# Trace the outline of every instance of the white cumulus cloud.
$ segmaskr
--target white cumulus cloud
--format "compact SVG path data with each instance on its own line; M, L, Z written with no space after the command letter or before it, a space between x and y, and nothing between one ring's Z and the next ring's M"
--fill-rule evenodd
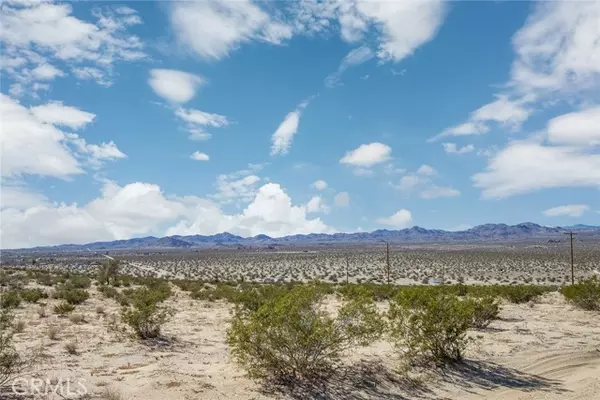
M348 151L340 161L340 163L356 167L370 167L377 164L382 163L390 159L392 150L391 147L385 144L377 142L367 144L363 144L354 150Z
M197 2L172 2L170 12L171 24L180 43L202 58L209 59L220 59L226 56L234 49L243 43L255 41L278 44L292 36L292 28L286 24L278 21L257 5L248 0L229 1L208 0Z
M314 187L318 190L322 190L326 189L328 185L327 184L324 180L318 180L313 183L313 187Z
M597 25L600 18L600 2L551 1L553 2L537 2L525 23L515 34L512 41L515 57L511 68L509 81L504 85L505 89L496 95L496 100L483 106L471 113L468 121L445 130L430 141L446 136L456 136L480 134L490 131L490 122L515 130L534 113L536 101L542 108L545 100L576 100L597 91L600 86L600 30Z
M474 151L475 147L471 144L466 145L462 147L458 147L456 143L442 143L444 150L447 154L466 154Z
M169 69L151 69L148 83L156 94L169 101L175 103L186 103L194 97L199 87L205 83L205 79L201 76L182 71Z
M84 111L74 107L62 105L62 102L55 101L49 103L31 108L31 113L40 121L56 125L66 126L75 129L79 129L92 122L95 118L95 114Z
M58 203L50 204L44 197L25 188L14 188L2 193L0 248L14 248L71 243L84 243L101 240L125 239L140 235L213 234L227 231L244 236L254 236L260 233L275 237L293 234L321 233L334 231L319 218L307 218L307 205L295 205L278 183L268 183L260 187L250 203L239 213L227 214L215 203L210 200L192 196L177 197L165 195L158 185L138 182L120 186L110 181L104 181L101 196L83 205Z
M554 217L558 216L581 217L586 211L590 210L590 206L583 204L570 204L568 205L564 205L551 208L544 211L543 214L547 216Z
M397 211L397 212L390 216L377 219L378 223L390 226L401 229L409 227L412 223L412 215L410 211L406 209L401 209Z
M0 17L0 40L3 45L3 60L0 66L14 81L12 93L21 95L29 93L35 96L38 90L47 89L47 85L41 85L38 81L49 81L59 76L63 76L67 73L53 65L59 62L74 71L81 68L89 68L95 70L95 76L87 75L85 79L93 79L104 85L110 82L114 72L114 65L118 62L130 62L146 57L141 39L129 32L130 28L143 22L134 10L129 14L123 14L113 7L97 7L92 12L93 21L81 19L75 15L71 4L48 1L31 2L17 1L3 2ZM78 78L85 76L80 73L73 73Z
M308 104L310 99L301 103L297 108L297 109L287 114L282 122L272 136L271 155L284 155L288 153L292 143L293 139L297 132L299 127L300 118L302 111Z
M63 125L74 129L81 128L94 119L95 115L57 102L53 102L28 109L12 98L4 94L0 94L0 115L2 122L2 135L0 135L0 144L2 148L1 167L2 177L19 177L23 175L29 175L50 176L64 179L70 176L84 173L85 165L97 168L105 161L124 158L125 154L120 151L113 142L97 144L89 144L77 134L63 131L57 127Z
M201 153L203 152L196 151L189 157L192 159L198 161L209 161L210 157L205 153Z
M491 158L485 170L472 176L472 178L476 187L481 188L483 198L500 198L552 188L565 187L600 187L600 154L593 154L577 147L565 146L548 146L532 140L526 141L514 141Z
M556 144L579 146L596 146L600 145L600 106L597 106L575 112L568 113L554 118L549 121L547 127L549 141Z

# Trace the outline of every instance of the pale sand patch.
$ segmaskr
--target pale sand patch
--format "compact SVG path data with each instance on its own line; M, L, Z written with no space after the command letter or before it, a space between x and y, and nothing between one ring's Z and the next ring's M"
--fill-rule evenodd
M176 312L164 329L164 334L175 338L169 346L146 346L113 328L111 315L119 315L119 307L112 299L106 299L92 287L90 299L78 307L75 312L84 314L88 322L78 325L52 314L52 307L59 301L47 300L48 318L39 318L35 310L37 305L23 304L17 311L17 320L28 321L24 332L15 335L15 343L21 352L42 350L45 355L31 370L41 377L58 376L85 380L87 388L97 399L106 388L117 390L126 399L162 400L195 399L331 398L336 399L414 399L600 399L600 314L578 310L567 304L559 293L546 294L537 304L529 305L504 304L500 320L493 322L487 330L470 334L478 340L467 353L468 362L461 367L420 376L422 383L392 372L399 364L397 352L387 341L380 341L370 347L353 351L347 359L371 364L373 368L355 367L350 369L346 377L318 390L306 391L298 390L287 394L264 392L262 386L246 378L244 372L231 362L226 341L226 332L232 306L223 302L194 301L186 294L174 288L175 295L165 302ZM52 341L45 335L49 326L60 326L59 341ZM79 354L70 356L64 349L64 343L75 340ZM104 306L105 315L96 314L97 305ZM328 309L337 301L332 299Z

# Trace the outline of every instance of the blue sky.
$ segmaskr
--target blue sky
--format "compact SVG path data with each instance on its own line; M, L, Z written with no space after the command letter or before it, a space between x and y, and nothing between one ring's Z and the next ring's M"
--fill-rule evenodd
M529 221L547 225L600 224L600 39L598 2L522 2L356 1L252 2L248 1L40 3L29 1L6 1L2 6L2 221L2 248L121 239L138 236L230 232L246 236L404 228L414 226L457 230L489 222L515 223Z

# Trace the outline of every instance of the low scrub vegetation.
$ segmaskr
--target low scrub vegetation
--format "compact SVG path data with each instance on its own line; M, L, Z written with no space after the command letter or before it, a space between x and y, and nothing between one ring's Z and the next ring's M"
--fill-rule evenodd
M10 309L19 307L21 303L21 298L17 290L10 290L2 293L0 297L0 308L5 309Z
M72 305L77 305L82 303L89 298L89 294L86 290L74 287L72 284L68 283L62 285L57 289L55 297L63 300Z
M75 310L75 306L67 302L63 302L53 307L54 312L60 316L64 316L70 313Z
M161 328L168 319L171 312L159 304L164 300L164 292L157 290L151 290L147 288L140 288L131 292L128 297L128 305L122 307L122 320L131 327L138 338L143 339L157 338L161 332Z
M469 342L466 331L473 326L473 305L468 301L464 301L453 295L424 292L419 296L409 291L401 292L391 301L388 316L390 323L389 331L392 339L399 348L407 349L406 354L411 360L421 359L438 365L453 362L460 361Z
M13 316L8 308L0 309L0 388L7 384L15 377L16 377L23 367L23 361L14 347L12 342L14 333Z
M600 311L600 278L594 276L588 279L583 280L577 284L564 287L561 291L568 300L576 306L585 310L596 311Z
M478 298L474 298L465 300L472 309L472 326L477 329L482 329L487 328L492 321L498 318L500 310L500 305L496 298L489 296Z
M382 330L382 320L378 314L371 299L364 297L348 302L342 306L335 317L321 309L324 292L314 285L296 287L285 293L273 296L253 311L243 307L238 308L228 332L228 341L235 359L252 377L271 378L281 381L316 379L328 375L339 362L343 352L356 345L366 345L379 336Z
M44 291L40 289L33 289L29 290L22 290L20 293L21 298L25 301L29 303L36 303L40 300L48 297L47 293Z

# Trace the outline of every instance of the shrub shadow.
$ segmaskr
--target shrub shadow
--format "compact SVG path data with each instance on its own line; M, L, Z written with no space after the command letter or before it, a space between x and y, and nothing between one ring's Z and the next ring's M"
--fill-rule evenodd
M396 400L405 400L417 398L429 397L432 392L423 385L420 381L409 378L398 373L387 369L379 362L363 362L338 370L331 376L320 381L266 382L262 389L264 394L285 396L289 398L301 400L313 399L326 400L354 400L370 398Z
M438 370L437 373L440 377L442 381L450 382L466 391L471 392L476 389L480 389L491 390L499 387L515 389L525 391L542 391L558 393L568 392L563 387L560 381L542 377L538 375L530 374L515 369L502 366L495 363L489 362L470 360L466 360Z

